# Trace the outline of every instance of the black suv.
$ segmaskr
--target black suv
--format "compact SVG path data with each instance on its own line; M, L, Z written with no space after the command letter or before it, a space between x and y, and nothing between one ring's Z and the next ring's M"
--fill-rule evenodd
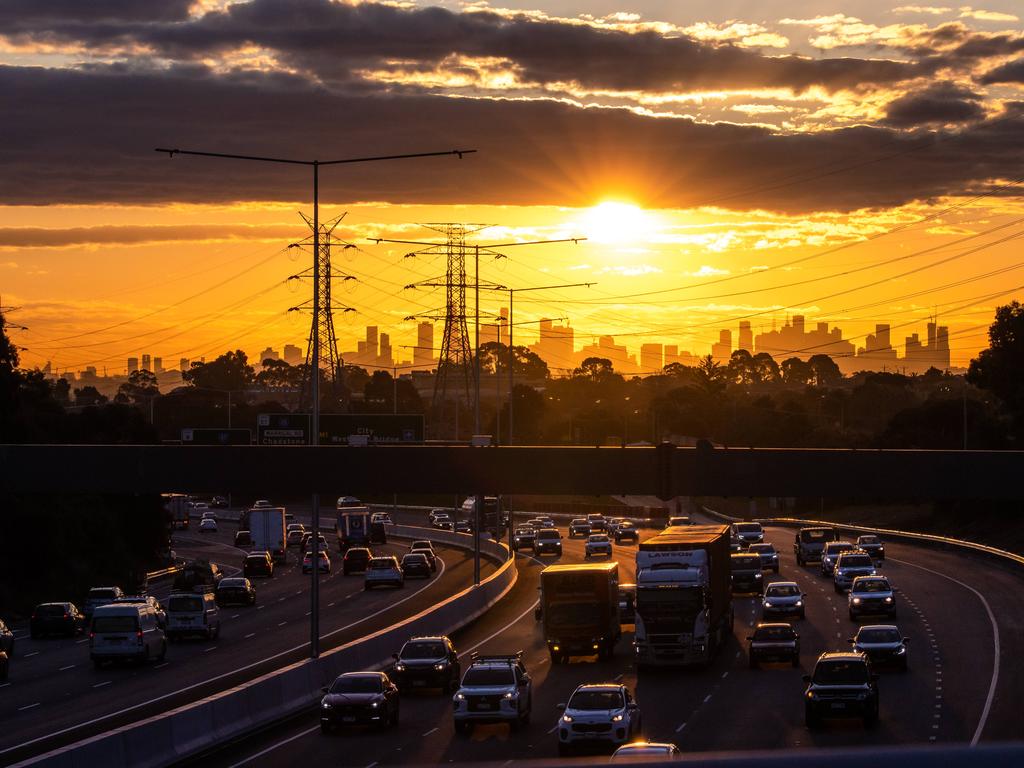
M757 553L749 554L742 552L731 555L731 574L732 592L737 593L758 593L762 592L763 577L761 559Z
M517 551L524 548L535 549L536 536L536 532L532 526L520 526L515 529L513 536L513 549Z
M808 683L805 693L805 720L808 728L817 728L824 717L862 717L865 725L871 727L877 722L879 714L879 694L877 686L878 677L873 671L867 656L863 653L851 652L825 652L818 658L812 675L805 675L803 679Z
M560 556L562 553L562 545L561 536L558 530L553 528L546 528L538 531L536 535L534 550L536 555L541 555L547 553L553 553Z
M347 576L351 573L360 572L365 572L369 561L372 556L371 552L368 548L358 547L348 548L343 556L342 565L343 575Z
M443 692L453 692L458 688L461 675L458 655L450 639L446 636L432 636L428 637L412 637L403 647L399 653L392 655L395 661L391 679L403 692L412 688L441 688Z
M628 539L634 542L639 542L639 532L635 524L631 521L626 520L621 522L614 530L614 539L616 544L620 544L623 540Z

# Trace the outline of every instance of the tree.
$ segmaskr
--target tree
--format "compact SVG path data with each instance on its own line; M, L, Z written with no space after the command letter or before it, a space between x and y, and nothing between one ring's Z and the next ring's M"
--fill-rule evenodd
M269 391L277 391L298 389L301 385L304 370L304 366L293 366L283 360L268 359L263 361L262 369L255 377L255 382Z
M787 384L804 386L810 383L813 373L808 363L797 357L792 357L783 361L781 365L781 376L783 381Z
M989 329L989 347L979 353L978 357L971 361L967 375L967 381L979 388L989 390L999 397L1016 416L1024 415L1024 376L1020 375L1024 367L1024 306L1013 300L1010 304L997 308L995 318Z
M139 405L146 404L153 398L159 396L159 392L156 375L146 370L136 370L130 374L127 381L119 386L115 401L119 403Z
M766 352L760 352L753 356L752 361L756 380L761 383L774 383L780 381L780 370L778 365L770 354Z
M75 406L98 406L108 403L108 398L100 393L94 386L86 385L86 386L74 389L75 401Z
M718 394L725 389L728 370L720 364L710 354L701 358L695 370L695 382L697 387L707 394Z
M71 404L70 395L70 382L66 379L62 377L52 381L52 387L54 398L61 406L68 406Z
M255 381L255 372L253 366L249 365L246 354L240 350L223 354L210 363L192 362L190 370L182 372L182 377L185 382L194 386L223 391L244 389Z
M727 368L727 375L730 381L746 386L755 382L755 370L752 356L746 349L739 349L732 352Z
M614 376L620 376L614 372L611 360L607 358L593 357L588 357L582 361L581 365L573 370L572 377L585 379L595 382L599 382L604 381Z
M812 356L808 361L808 365L811 370L813 379L817 386L831 386L839 382L842 378L842 374L837 364L833 361L831 357L825 354L818 354Z
M547 379L550 374L546 362L534 352L525 346L514 345L512 349L514 373L517 379L527 379L534 380ZM480 364L481 372L492 376L496 372L500 375L507 375L509 351L507 345L496 342L487 342L479 347Z

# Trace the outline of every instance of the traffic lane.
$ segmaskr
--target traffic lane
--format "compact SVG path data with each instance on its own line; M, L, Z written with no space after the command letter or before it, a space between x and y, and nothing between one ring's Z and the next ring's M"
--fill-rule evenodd
M108 667L92 673L83 668L75 680L65 675L38 690L40 696L23 695L9 706L6 700L1 717L15 727L0 736L0 758L7 759L2 750L118 713L94 725L94 730L103 730L221 690L306 656L308 595L297 599L302 621L279 621L269 613L278 606L239 611L237 626L225 621L224 642L189 642L172 645L166 663L148 668L131 665ZM335 579L350 601L337 600L338 614L329 613L330 579L324 585L321 626L326 647L333 647L370 633L416 613L469 585L472 579L472 559L463 550L438 550L448 565L442 578L432 578L415 592L386 590L363 591L361 581L353 587L349 586L357 577ZM260 622L261 631L244 632L246 619ZM65 742L82 737L83 733L60 734ZM44 745L52 749L52 739Z

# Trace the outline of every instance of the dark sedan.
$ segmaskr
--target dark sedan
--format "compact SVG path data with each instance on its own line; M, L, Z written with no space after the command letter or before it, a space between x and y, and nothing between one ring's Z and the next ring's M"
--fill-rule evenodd
M794 667L799 666L800 652L800 646L799 635L789 623L759 623L756 627L753 634L749 636L748 657L750 668L757 668L761 662L770 661L778 661L789 662Z
M424 578L429 579L432 573L429 561L423 553L419 552L404 555L400 564L404 578Z
M251 582L248 578L234 577L222 579L215 590L215 600L220 607L232 604L254 605L256 601L256 591Z
M731 569L732 589L733 593L760 593L762 589L763 578L761 557L756 554L737 553L731 555Z
M385 673L378 672L354 672L340 675L329 688L324 688L320 708L320 724L322 732L328 733L340 726L350 726L365 725L383 727L398 724L400 700L398 690Z
M361 573L366 571L367 565L372 556L372 552L368 548L362 547L352 547L346 551L342 560L342 567L343 575L347 576L351 573Z
M47 603L38 605L32 613L30 621L30 636L34 639L50 634L59 634L71 637L83 631L86 625L86 618L73 603L67 602Z

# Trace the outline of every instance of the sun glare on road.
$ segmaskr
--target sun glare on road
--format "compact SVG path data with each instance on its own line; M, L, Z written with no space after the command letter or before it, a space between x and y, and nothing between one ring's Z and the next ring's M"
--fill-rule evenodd
M659 223L656 216L633 204L619 201L603 201L585 212L580 222L581 228L590 241L606 244L619 245L649 241L659 230Z

